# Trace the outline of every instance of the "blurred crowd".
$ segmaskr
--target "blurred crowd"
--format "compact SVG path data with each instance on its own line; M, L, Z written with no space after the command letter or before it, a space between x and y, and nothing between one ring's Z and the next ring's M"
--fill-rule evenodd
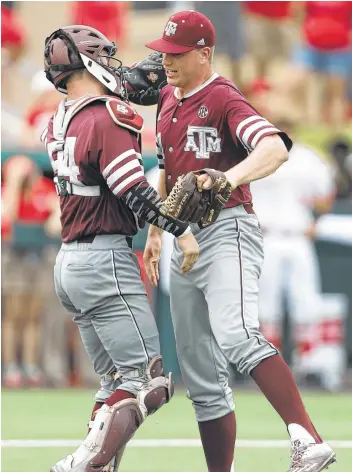
M270 340L280 347L280 327L284 310L279 304L283 294L289 301L289 311L296 326L294 359L297 375L317 375L322 386L331 390L341 388L346 362L343 347L343 325L349 306L344 297L322 296L319 269L313 244L318 235L322 215L331 212L337 202L345 202L352 213L352 2L293 2L289 1L269 2L176 1L162 2L40 2L49 17L52 4L62 3L64 24L86 24L96 28L118 43L118 55L127 65L149 53L143 44L162 27L171 10L196 9L208 16L215 26L217 34L215 65L218 72L232 79L253 106L278 127L287 129L298 140L289 174L278 181L265 180L253 187L254 202L261 220L268 253L269 269L263 268L263 277L262 324ZM42 52L45 36L61 25L51 21L53 28L47 30L24 2L3 1L1 5L2 142L2 176L2 346L3 386L11 387L65 386L95 384L96 379L78 338L78 332L57 301L52 280L52 270L60 240L60 226L58 201L50 170L41 158L44 151L39 140L40 135L62 97L46 79L41 68L41 56L33 52L37 42ZM146 122L146 153L152 155L155 109L141 110ZM278 218L282 226L275 229L268 215L273 206L273 199L285 201L286 208ZM305 295L301 284L307 271L309 281L302 286L311 290ZM289 272L293 274L287 286L281 282ZM26 93L19 99L22 92L20 83L27 83ZM302 316L313 320L309 325L301 320ZM314 149L306 149L306 139ZM271 277L274 265L276 281ZM311 192L303 192L302 187L309 188ZM352 237L347 229L347 239Z

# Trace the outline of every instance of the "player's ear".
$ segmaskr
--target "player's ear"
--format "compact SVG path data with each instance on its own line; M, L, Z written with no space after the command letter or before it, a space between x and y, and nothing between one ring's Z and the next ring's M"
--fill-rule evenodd
M200 54L200 59L202 64L208 62L209 62L211 55L211 48L207 47L206 47L199 50Z

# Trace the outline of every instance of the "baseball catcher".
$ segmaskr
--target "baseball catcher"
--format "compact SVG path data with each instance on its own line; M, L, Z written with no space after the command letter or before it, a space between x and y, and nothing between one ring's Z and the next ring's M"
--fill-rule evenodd
M227 179L223 172L207 168L194 172L190 172L185 175L181 175L177 180L169 195L162 206L161 211L163 214L184 221L188 221L192 223L198 223L202 228L215 222L221 211L224 208L230 197L232 189L230 182ZM200 186L197 177L206 173L211 178L211 186L205 189Z
M141 142L143 119L130 105L129 100L141 104L156 102L162 78L156 72L160 66L160 55L153 54L133 67L123 70L121 61L115 57L116 45L96 29L82 25L72 25L55 30L45 41L44 62L46 77L67 99L62 100L41 137L48 151L60 200L62 244L54 271L55 289L62 306L76 319L86 351L100 380L100 388L96 394L88 434L78 449L52 466L51 472L104 472L118 469L125 446L145 419L169 401L174 393L171 375L164 375L158 332L154 317L147 300L137 261L132 249L132 238L147 221L175 235L185 255L185 271L190 270L199 256L199 246L187 223L160 214L161 198L147 182L142 165Z

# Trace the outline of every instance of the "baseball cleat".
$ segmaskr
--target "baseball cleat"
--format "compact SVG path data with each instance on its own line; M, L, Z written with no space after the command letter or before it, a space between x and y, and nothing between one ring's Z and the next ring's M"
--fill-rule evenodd
M291 459L290 467L288 472L319 472L328 468L328 466L336 462L336 456L333 450L326 442L318 443L307 442L307 441L300 439L292 440Z

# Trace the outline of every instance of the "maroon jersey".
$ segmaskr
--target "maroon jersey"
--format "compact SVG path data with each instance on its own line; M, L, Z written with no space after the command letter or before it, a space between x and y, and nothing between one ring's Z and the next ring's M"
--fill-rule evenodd
M142 122L136 123L140 119L127 104L109 97L86 97L72 102L61 102L56 113L50 121L47 130L43 134L42 138L48 150L60 195L62 234L62 241L67 242L79 239L85 236L103 234L119 234L134 235L138 228L138 222L134 214L119 197L135 184L145 180L141 159L138 127L142 129ZM72 116L67 126L68 111Z
M247 102L245 98L230 81L214 73L209 80L180 100L177 95L177 88L169 85L165 86L161 93L158 106L157 127L157 149L159 168L165 169L167 194L176 182L177 177L190 171L199 170L203 168L212 168L225 172L247 157L263 137L279 133L289 150L293 144L287 135L276 128L264 118ZM251 203L252 199L249 184L238 186L233 192L230 199L226 206L231 207L244 203Z

